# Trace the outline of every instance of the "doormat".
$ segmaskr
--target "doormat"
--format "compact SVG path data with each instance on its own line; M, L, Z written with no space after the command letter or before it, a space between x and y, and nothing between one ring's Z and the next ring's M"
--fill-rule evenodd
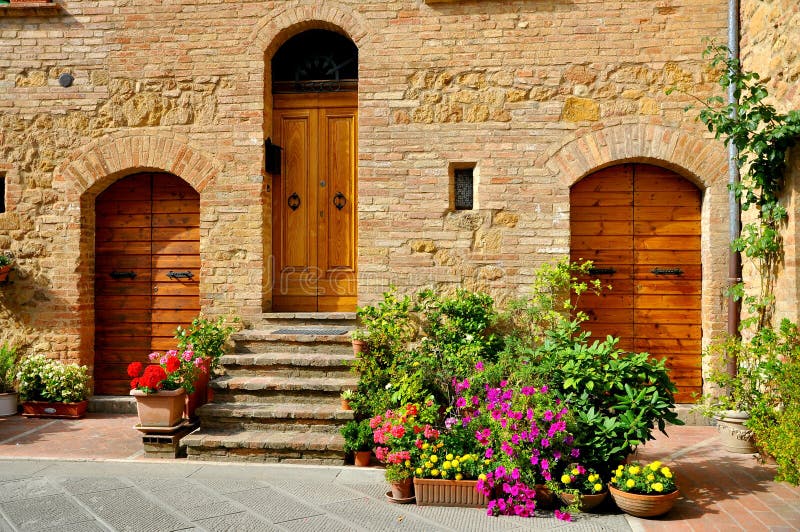
M283 328L273 331L273 334L311 335L340 335L348 333L351 329L347 327L290 327L288 328Z

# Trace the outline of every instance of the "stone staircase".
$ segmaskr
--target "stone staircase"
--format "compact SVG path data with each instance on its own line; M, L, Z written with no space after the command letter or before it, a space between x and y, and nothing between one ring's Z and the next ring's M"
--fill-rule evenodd
M269 313L254 328L244 330L234 335L235 351L220 358L222 375L209 383L214 393L214 401L196 410L201 422L200 429L182 439L190 459L229 461L289 462L340 464L344 462L343 441L338 428L353 418L352 411L342 410L340 404L340 391L357 386L357 378L350 370L349 362L354 359L349 333L355 326L355 313Z

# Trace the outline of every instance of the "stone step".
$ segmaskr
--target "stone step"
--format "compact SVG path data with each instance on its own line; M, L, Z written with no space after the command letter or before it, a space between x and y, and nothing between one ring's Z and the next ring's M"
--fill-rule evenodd
M214 403L272 403L280 401L290 403L319 403L335 404L344 389L355 389L357 385L357 377L351 375L346 377L332 377L288 378L280 376L225 376L212 380L210 385L215 392Z
M234 334L232 338L235 342L235 354L251 354L275 352L342 354L352 354L352 345L349 333L339 334L315 334L313 327L303 327L298 329L308 331L294 334L287 334L276 332L285 327L274 327L270 329L243 330Z
M344 354L286 352L272 352L245 354L241 353L225 355L220 358L224 374L232 376L256 375L267 376L300 377L347 377L351 375L350 365L355 359L352 353Z
M269 312L263 313L252 322L252 329L264 328L276 325L300 325L329 326L342 325L355 326L357 319L356 312Z
M308 431L259 431L210 429L202 428L181 439L181 444L187 447L188 458L195 460L268 462L344 465L343 437L339 434Z
M210 403L199 408L196 414L200 417L203 428L221 428L243 430L273 430L277 431L298 430L338 433L341 426L348 421L353 419L353 411L341 409L340 404L320 403L294 403L277 402L273 403Z

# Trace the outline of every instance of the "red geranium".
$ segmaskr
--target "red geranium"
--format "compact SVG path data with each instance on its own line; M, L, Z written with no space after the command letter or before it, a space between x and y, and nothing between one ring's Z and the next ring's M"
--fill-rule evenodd
M165 366L168 373L172 373L178 370L181 365L181 361L175 356L168 356L166 362Z
M143 368L143 364L140 362L132 362L127 369L127 373L129 377L135 378L141 375ZM132 385L132 388L136 387Z
M154 390L161 389L162 381L166 379L167 375L166 371L159 365L148 365L145 369L143 374L139 379L139 386L148 388Z

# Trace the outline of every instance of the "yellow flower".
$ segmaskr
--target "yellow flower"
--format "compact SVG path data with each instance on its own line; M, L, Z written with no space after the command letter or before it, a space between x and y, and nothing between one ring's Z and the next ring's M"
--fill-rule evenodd
M423 473L423 472L422 468L416 468L415 473L416 476L421 477L421 476Z
M565 474L561 476L561 482L564 484L568 484L571 482L571 478L569 475Z
M661 470L662 475L663 475L667 478L672 478L672 474L669 468L667 467L663 467Z
M630 466L628 470L631 475L636 475L640 472L640 468L637 466Z
M428 449L430 445L427 442L422 444L422 449L424 450Z
M441 478L446 479L448 476L448 472L443 470L442 472L441 470Z
M599 492L602 488L602 484L598 483L596 484L594 484L593 489L594 487L594 491Z
M446 456L446 460L451 461L453 460L453 456L452 453L448 453Z
M452 459L451 465L455 468L457 468L460 464L459 460L455 459L453 461Z
M615 477L620 478L618 477L622 477L623 473L623 471L621 470L617 470L615 473Z
M484 474L482 473L478 475L478 479L481 480L486 480L487 476Z
M484 464L487 465L491 463L491 460L487 459L484 459Z
M443 469L446 470L450 469L451 467L451 462L447 461L445 461L442 466Z
M436 448L438 449L442 447L444 445L443 442L440 442L436 444Z
M660 493L661 492L664 490L664 487L662 483L657 483L659 482L652 484L651 488L655 491Z
M413 367L417 367L421 364L417 361L416 361L412 364Z
M431 470L431 475L434 476L434 477L439 475L439 470L434 468L434 469Z
M615 476L610 479L610 481L612 484L616 484L617 482L617 477Z
M429 469L433 467L433 464L429 461L428 461L424 463L425 467L425 468Z
M626 486L629 488L633 488L635 485L635 481L632 479L628 479L626 483Z
M433 463L436 463L438 461L438 457L437 455L433 455L430 457L430 461Z
M580 472L579 471L577 468L573 468L571 472L572 475L579 475Z
M622 464L618 466L617 471L621 471L624 470L624 464L623 466Z
M655 478L653 474L648 474L647 476L647 480L652 482Z
M595 474L593 474L588 476L588 481L591 482L595 482L599 477L599 475Z
M649 466L652 471L654 471L658 470L661 466L662 465L660 461L654 461Z
M455 480L459 481L463 479L463 475L459 473L455 475Z

